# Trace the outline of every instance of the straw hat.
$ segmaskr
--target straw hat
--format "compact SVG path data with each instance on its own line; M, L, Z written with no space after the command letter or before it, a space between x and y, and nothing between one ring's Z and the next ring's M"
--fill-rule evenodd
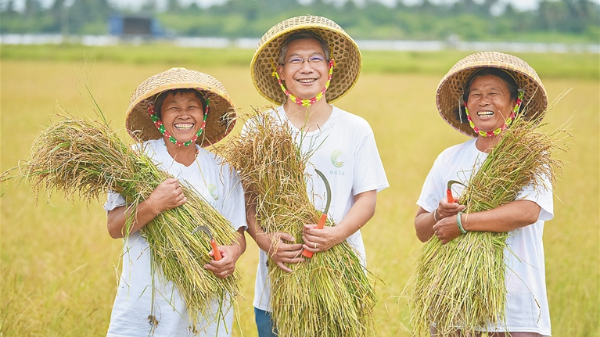
M529 119L537 118L540 122L546 113L547 103L547 96L546 91L536 72L526 62L515 56L496 52L482 52L467 56L454 65L441 81L438 87L436 98L438 110L443 119L453 127L464 134L473 137L477 137L476 133L465 119L462 124L455 112L459 105L459 97L463 96L465 83L475 71L488 67L504 69L512 75L520 89L524 90L523 104L524 108L524 118Z
M173 68L150 77L141 84L132 95L126 115L126 126L130 134L134 139L142 141L162 138L163 136L154 124L147 110L149 102L154 102L161 92L176 89L196 89L203 95L205 99L209 99L209 110L203 134L197 139L196 143L203 147L213 144L224 138L233 128L235 124L235 114L233 110L233 104L223 85L217 80L211 76L200 72L183 68Z
M286 96L279 86L276 78L272 76L274 70L273 66L278 64L278 56L283 43L290 34L302 30L309 30L317 34L329 44L331 51L331 56L335 61L331 82L326 94L327 102L332 102L340 98L356 84L360 72L361 62L361 55L357 44L341 27L331 20L323 17L315 16L301 16L285 20L272 27L261 39L251 62L251 77L259 93L270 101L279 104L285 102Z

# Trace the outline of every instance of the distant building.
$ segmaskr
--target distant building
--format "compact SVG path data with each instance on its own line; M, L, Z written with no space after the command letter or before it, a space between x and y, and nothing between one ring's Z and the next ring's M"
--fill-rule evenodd
M109 17L108 26L110 35L117 36L124 38L154 38L163 36L164 32L157 19L150 16L138 16L114 14Z

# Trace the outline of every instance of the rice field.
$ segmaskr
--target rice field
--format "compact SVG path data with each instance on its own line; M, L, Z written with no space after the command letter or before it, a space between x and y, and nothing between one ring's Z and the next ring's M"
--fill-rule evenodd
M122 241L111 239L106 229L106 216L102 208L103 200L86 204L78 200L67 200L58 193L48 201L45 195L33 195L28 185L9 182L0 186L1 219L1 277L0 336L102 336L106 334L115 293ZM366 118L373 128L391 187L379 194L376 215L364 229L369 268L378 278L375 288L380 302L375 309L376 336L409 336L409 313L404 288L413 270L418 250L422 245L414 234L413 219L417 209L415 203L426 175L435 158L443 149L467 139L442 122L435 107L435 89L446 70L463 56L453 54L448 67L441 71L400 72L364 71L352 92L335 105ZM547 223L544 238L548 292L554 336L599 336L600 264L599 135L600 88L597 57L584 76L540 75L552 101L568 88L573 90L547 114L548 129L568 122L575 139L568 153L560 155L567 163L555 189L555 218ZM61 112L58 103L74 115L90 115L91 104L80 93L87 84L115 129L119 129L122 139L130 141L124 129L124 117L131 93L147 77L174 66L181 66L205 72L217 78L225 85L237 107L244 110L267 103L256 92L250 78L248 67L243 65L202 64L189 57L175 62L165 59L154 62L135 62L112 60L86 61L83 54L80 60L47 60L43 58L3 57L1 67L1 112L0 169L4 171L27 157L32 141L53 119L52 115ZM254 279L258 257L256 246L248 235L248 249L238 262L244 298L239 298L234 336L256 336L252 306ZM582 66L577 57L560 57L560 69ZM428 65L437 57L447 65L449 56L433 53L428 56ZM523 57L535 67L534 53ZM398 60L410 60L405 53L398 53ZM547 56L540 64L549 64ZM382 62L377 69L387 69Z

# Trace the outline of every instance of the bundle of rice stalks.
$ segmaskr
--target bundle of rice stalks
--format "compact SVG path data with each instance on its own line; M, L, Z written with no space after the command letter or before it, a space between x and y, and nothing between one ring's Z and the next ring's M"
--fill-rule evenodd
M16 176L28 181L36 193L46 190L48 197L55 191L63 191L67 197L76 197L87 202L106 197L108 191L117 192L124 196L132 215L127 217L125 228L129 229L132 225L137 204L146 199L158 185L169 177L168 173L160 171L142 151L134 151L117 137L105 121L85 120L69 116L60 116L59 120L46 129L33 143L29 158L20 164ZM210 260L209 252L212 248L208 239L199 234L192 234L193 229L200 225L207 226L218 243L227 244L235 241L237 233L225 218L198 194L187 186L181 184L188 201L182 206L163 212L140 230L151 247L152 270L160 270L165 279L174 283L187 304L190 320L195 326L201 316L207 319L216 313L210 313L210 301L215 300L222 304L226 297L238 294L239 274L235 274L222 280L202 267Z
M436 336L451 336L461 330L467 336L478 330L485 330L488 325L503 327L504 321L506 296L504 252L508 233L476 232L468 232L443 245L435 235L425 244L417 260L416 274L413 278L413 291L410 302L411 306L411 321L414 334L418 336L429 336L431 328L435 326ZM537 191L546 188L539 177L546 176L554 184L556 171L561 168L561 162L551 156L558 150L565 150L561 146L567 133L563 128L548 134L536 130L536 122L517 118L509 129L503 132L502 138L494 147L476 173L472 175L458 203L466 205L465 213L478 212L492 209L515 200L520 190L533 182Z
M371 282L355 251L345 242L317 254L304 262L287 266L294 271L290 274L282 270L269 258L268 265L271 288L272 317L279 336L283 337L294 336L373 336L373 308L377 300ZM304 223L318 223L321 213L315 209L308 196L305 169L312 153L302 153L294 141L295 136L286 122L280 120L268 111L256 110L251 131L230 140L219 152L239 173L246 192L250 194L252 203L256 204L257 221L265 233L284 232L301 239ZM327 226L335 225L328 221Z

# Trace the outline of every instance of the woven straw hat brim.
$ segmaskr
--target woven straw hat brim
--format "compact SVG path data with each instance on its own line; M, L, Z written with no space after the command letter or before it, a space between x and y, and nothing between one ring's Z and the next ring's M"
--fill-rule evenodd
M273 74L274 70L273 65L278 65L278 56L282 45L290 34L302 30L309 30L319 35L329 44L331 51L331 56L335 61L331 82L326 94L327 101L332 102L344 96L358 81L361 65L361 55L357 44L341 27L331 20L323 17L315 16L300 16L283 21L272 27L261 39L251 62L251 77L256 88L261 95L273 103L281 104L286 101L286 97Z
M547 93L535 70L529 66L526 62L515 56L496 52L482 52L467 56L454 65L441 81L438 87L436 98L438 110L444 120L460 132L471 137L477 137L476 133L470 126L467 120L463 119L462 124L455 112L459 105L459 99L462 95L467 81L474 72L482 68L490 67L503 69L510 72L519 87L524 90L523 109L525 119L532 119L537 118L538 122L545 116L547 105Z
M140 84L132 96L126 116L126 127L132 137L138 141L145 141L164 137L154 124L147 110L149 103L154 101L161 92L176 89L195 89L202 93L205 99L209 99L209 110L204 131L196 142L200 146L205 147L216 143L222 139L233 129L235 122L234 106L223 85L217 80L211 76L200 72L181 68L173 68L149 78Z

